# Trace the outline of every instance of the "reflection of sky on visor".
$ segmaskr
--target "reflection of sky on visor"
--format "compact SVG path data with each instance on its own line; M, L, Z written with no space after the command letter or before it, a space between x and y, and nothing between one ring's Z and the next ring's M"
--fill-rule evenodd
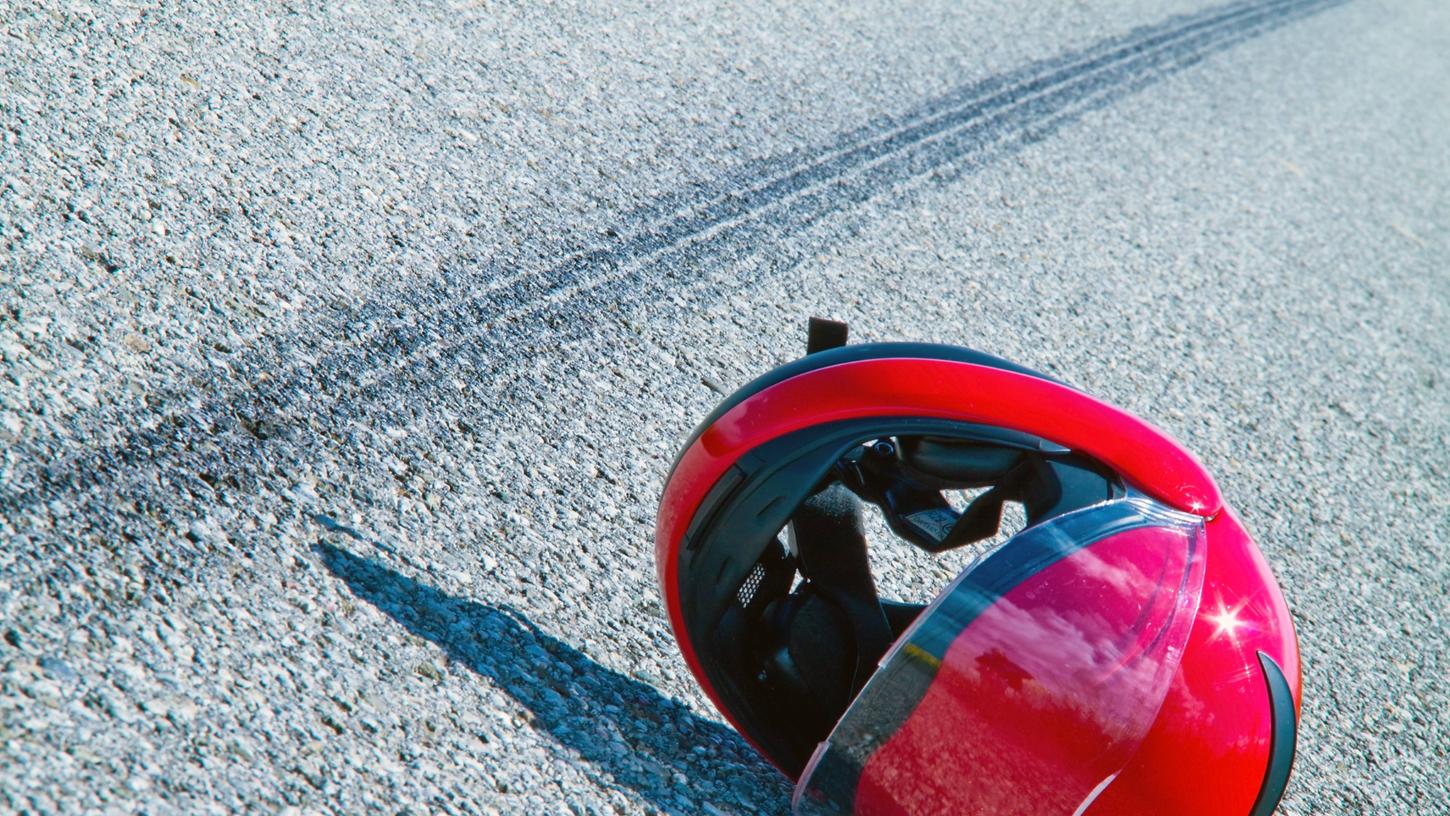
M1046 608L1025 609L1009 601L1002 601L976 624L991 626L974 645L984 654L1010 655L1011 662L1032 681L1021 689L1024 704L1068 706L1099 722L1106 731L1122 736L1136 735L1157 707L1144 703L1160 698L1168 667L1162 659L1168 655L1148 654L1114 669L1121 655L1115 643L1122 630L1101 616L1090 613L1068 613ZM981 661L959 664L969 676L987 667Z
M981 672L999 670L1002 657L1033 682L1017 689L1025 704L1065 706L1096 720L1108 732L1125 738L1140 731L1155 711L1177 662L1171 646L1184 640L1198 602L1196 582L1184 582L1194 558L1184 532L1157 528L1129 533L1144 545L1161 547L1162 558L1102 558L1091 546L1072 554L1055 568L1054 584L1039 586L1020 597L1005 596L985 610L952 651L975 650L979 659L956 662L962 672L977 682ZM1125 604L1138 607L1141 617L1127 627L1120 615ZM1099 604L1083 604L1081 598L1097 595ZM1120 614L1105 614L1105 610L1116 608ZM1064 590L1061 600L1053 595Z

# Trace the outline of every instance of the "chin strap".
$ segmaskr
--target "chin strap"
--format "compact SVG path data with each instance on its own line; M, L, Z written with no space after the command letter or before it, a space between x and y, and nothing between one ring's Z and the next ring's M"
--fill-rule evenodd
M893 634L872 579L860 501L849 489L837 483L806 499L792 518L792 537L800 571L820 594L835 604L846 614L856 645L856 659L852 681L852 695L860 690L893 640Z

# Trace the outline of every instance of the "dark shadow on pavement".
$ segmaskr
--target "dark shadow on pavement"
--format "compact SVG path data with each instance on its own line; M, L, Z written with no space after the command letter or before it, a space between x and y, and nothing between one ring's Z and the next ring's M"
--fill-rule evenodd
M316 547L327 569L347 584L352 593L400 623L410 632L442 647L452 660L491 680L533 714L532 726L576 752L602 773L589 774L599 781L633 791L663 813L694 816L704 810L696 782L708 780L713 791L730 790L730 801L709 801L727 812L787 811L789 785L730 728L702 717L645 683L601 666L579 650L539 630L526 616L506 605L491 605L452 596L363 557L326 543Z

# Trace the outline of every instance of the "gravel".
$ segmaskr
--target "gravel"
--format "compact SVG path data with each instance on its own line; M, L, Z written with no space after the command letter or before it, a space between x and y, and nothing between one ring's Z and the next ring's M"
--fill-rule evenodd
M383 3L12 4L0 20L0 708L0 810L130 812L782 813L790 788L709 708L678 658L653 581L653 506L676 446L723 393L802 351L806 315L847 318L857 338L933 340L977 346L1063 378L1152 420L1200 453L1275 565L1296 616L1305 660L1304 732L1283 813L1432 814L1449 802L1450 412L1443 361L1450 358L1450 11L1435 2L1151 3L710 5ZM883 551L890 586L910 596L940 584L953 566Z

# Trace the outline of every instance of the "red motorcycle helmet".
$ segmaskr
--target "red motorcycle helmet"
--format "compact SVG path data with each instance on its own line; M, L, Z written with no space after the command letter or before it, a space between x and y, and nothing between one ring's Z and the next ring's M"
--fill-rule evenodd
M965 813L1032 816L1260 816L1273 812L1286 785L1294 753L1300 696L1300 664L1292 620L1268 565L1201 465L1173 440L1135 417L1038 373L979 352L937 345L896 343L844 346L845 326L813 320L808 356L768 373L727 398L689 438L665 485L655 533L658 575L675 636L690 669L725 718L796 784L796 812L874 814ZM1021 503L1025 528L979 557L927 605L880 598L868 559L865 513L873 505L895 535L932 554L993 537L1006 502ZM968 503L949 501L953 490L973 494Z

